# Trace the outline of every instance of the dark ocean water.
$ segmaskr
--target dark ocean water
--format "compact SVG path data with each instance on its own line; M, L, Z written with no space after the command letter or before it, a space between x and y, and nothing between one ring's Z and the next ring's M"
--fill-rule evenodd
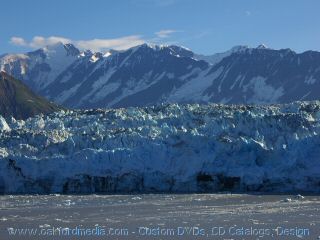
M320 196L271 195L221 194L150 194L146 195L34 195L14 196L8 195L0 196L0 239L122 239L272 239L320 239Z

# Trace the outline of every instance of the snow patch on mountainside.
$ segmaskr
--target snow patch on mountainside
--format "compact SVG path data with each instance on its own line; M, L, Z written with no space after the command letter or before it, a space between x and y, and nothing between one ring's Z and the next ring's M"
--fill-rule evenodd
M63 44L60 44L60 43L55 45L44 48L43 50L46 56L44 63L48 64L49 68L50 66L50 71L42 75L37 81L39 85L43 88L44 88L54 81L61 72L70 65L72 64L75 59L75 56L69 55L67 54Z
M81 83L79 83L69 89L64 91L58 95L55 99L55 102L60 103L60 104L64 102L66 100L71 97L75 94L76 94L77 91L81 85Z
M317 80L312 76L308 76L310 77L306 78L305 83L309 85L315 84Z
M237 77L234 81L234 83L230 86L230 90L232 90L236 85L236 83L237 85L240 80L240 84L239 84L241 88L241 83L242 81L241 80L245 77L240 74L238 77L237 75Z
M280 87L276 89L266 83L266 78L264 78L260 76L251 79L251 80L248 84L243 87L244 91L244 92L248 92L248 90L250 90L254 93L249 98L248 102L255 103L268 103L277 102L277 101L284 93L284 88Z
M207 72L197 72L197 71L190 74L196 73L199 75L198 76L191 79L184 84L178 89L169 96L168 101L171 102L189 101L194 102L201 101L207 97L204 97L203 93L207 88L211 86L213 81L219 76L223 73L223 67L220 67L219 69L212 74L208 75L207 76ZM189 76L186 76L185 79L188 79Z
M102 98L115 91L120 87L120 83L114 82L115 83L110 83L105 85L94 94L92 99L89 99L90 102L93 102L101 100Z
M83 97L83 100L88 100L86 99L92 98L92 101L98 101L103 97L116 90L116 87L114 86L119 86L119 83L114 83L108 84L108 82L109 80L116 71L116 69L115 68L111 68L106 74L102 76L96 81L92 84L92 89L88 94Z
M58 43L53 45L31 52L24 54L9 54L0 59L1 70L5 71L12 74L17 78L23 80L31 87L39 92L40 92L53 82L54 82L59 75L75 61L77 57L76 55L78 50L73 46L71 47L67 44Z

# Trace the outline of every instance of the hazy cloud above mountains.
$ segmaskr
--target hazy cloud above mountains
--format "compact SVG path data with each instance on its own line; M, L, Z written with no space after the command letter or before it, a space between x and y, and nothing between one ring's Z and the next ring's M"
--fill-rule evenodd
M18 37L11 37L10 43L14 45L27 47L34 48L40 48L58 43L58 42L67 43L71 43L80 48L81 49L89 49L93 51L101 51L107 49L111 49L120 50L129 48L136 45L143 44L145 41L141 36L137 35L133 35L131 36L127 36L119 38L105 39L78 40L74 40L62 37L53 36L47 37L40 36L36 36L30 41L25 40L24 38Z
M89 49L93 51L101 51L109 49L122 50L138 45L148 42L158 42L163 39L167 39L178 30L168 29L164 29L154 33L155 37L151 39L147 39L140 35L132 35L116 38L99 39L79 40L75 40L59 36L49 36L51 37L35 36L29 41L21 37L16 37L18 36L11 37L10 42L12 45L27 47L35 49L55 44L59 42L66 44L67 43L72 43L77 47L81 49Z
M169 29L167 30L163 30L156 32L155 33L156 36L160 38L166 38L170 37L170 35L178 31L170 29Z

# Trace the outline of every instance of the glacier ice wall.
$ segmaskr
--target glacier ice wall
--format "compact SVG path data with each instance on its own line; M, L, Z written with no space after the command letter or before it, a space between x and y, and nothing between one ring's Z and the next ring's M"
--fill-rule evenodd
M4 127L0 129L0 193L93 193L136 192L203 192L226 191L271 191L275 192L298 191L320 192L320 101L313 102L298 102L282 105L253 106L245 105L220 105L216 104L206 105L182 105L172 104L141 108L62 111L46 116L41 115L24 121L13 119L1 120Z

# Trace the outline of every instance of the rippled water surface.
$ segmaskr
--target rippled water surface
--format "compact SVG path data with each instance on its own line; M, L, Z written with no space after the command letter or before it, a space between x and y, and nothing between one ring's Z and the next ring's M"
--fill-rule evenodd
M131 239L280 239L320 239L320 197L316 196L223 194L184 194L176 195L154 194L146 195L34 195L14 196L8 195L0 196L0 239ZM31 228L33 232L30 237Z

